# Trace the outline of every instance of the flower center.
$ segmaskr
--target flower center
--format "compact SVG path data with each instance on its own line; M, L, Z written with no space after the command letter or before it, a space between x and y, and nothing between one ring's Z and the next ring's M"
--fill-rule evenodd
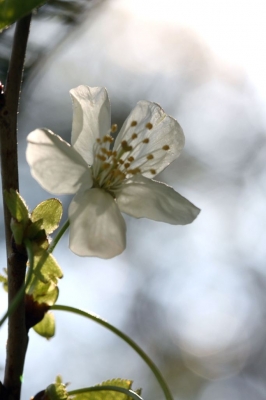
M137 121L132 121L126 133L129 138L128 140L122 140L118 145L114 151L109 147L115 139L109 134L97 139L94 145L94 162L92 168L94 187L102 188L110 193L114 197L116 192L125 180L137 174L142 174L148 171L155 176L157 173L155 169L151 167L156 151L164 152L170 149L169 145L166 144L159 149L153 150L153 153L148 153L147 149L143 149L143 145L145 148L151 140L147 137L143 137L143 133L152 129L154 127L149 121L141 131L134 128L137 126ZM110 132L113 133L117 130L117 125L113 125ZM128 130L133 130L129 137L128 132Z

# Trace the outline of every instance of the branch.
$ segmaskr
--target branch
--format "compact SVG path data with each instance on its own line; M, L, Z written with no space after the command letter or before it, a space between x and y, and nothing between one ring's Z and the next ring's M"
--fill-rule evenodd
M17 117L21 84L25 56L31 18L30 14L17 22L6 85L6 91L1 93L0 112L1 165L2 179L2 190L19 189L18 176L17 135ZM23 373L24 361L27 347L28 339L25 322L25 311L24 296L9 319L8 331L7 354L4 384L7 395L5 396L7 400L20 400L21 378ZM11 241L12 234L10 226L11 216L3 200L5 224L7 257L8 271L8 301L10 306L22 286L25 282L25 276L27 257L25 250L12 246Z

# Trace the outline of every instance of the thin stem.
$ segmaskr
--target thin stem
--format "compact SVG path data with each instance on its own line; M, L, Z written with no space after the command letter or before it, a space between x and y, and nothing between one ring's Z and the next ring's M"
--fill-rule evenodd
M21 83L25 56L31 18L30 14L17 22L15 31L12 51L6 85L6 90L2 95L2 106L0 112L1 167L2 177L2 190L19 189L18 174L17 143L17 117ZM21 380L28 341L28 337L25 322L25 306L24 299L21 299L15 310L9 318L8 331L7 354L4 383L7 393L7 400L20 400ZM10 306L20 290L25 283L25 279L27 256L24 249L12 248L11 240L12 234L10 226L11 216L4 201L4 211L7 255L8 263L8 301Z
M49 252L47 253L52 253L54 249L65 232L69 226L70 224L69 220L67 220L60 229L59 231L55 237L50 244L47 251Z
M155 376L164 393L166 400L173 400L173 397L169 389L167 384L164 379L159 370L153 362L143 350L128 336L107 322L96 315L73 307L61 305L54 305L49 309L54 310L58 310L70 312L83 316L92 320L98 323L108 329L114 333L131 346L139 355L149 367Z
M32 247L31 243L27 238L25 241L25 246L27 251L29 262L29 268L27 278L24 284L17 293L16 297L14 298L12 302L9 306L6 312L0 321L0 328L2 325L5 321L16 309L18 305L21 301L25 293L25 291L27 287L31 281L32 277L33 269L34 264Z
M101 386L91 387L79 389L68 392L68 395L71 396L80 394L84 394L89 392L104 391L113 391L123 393L131 397L135 400L142 400L142 398L137 394L133 391L129 389L124 389L126 388L110 385L105 385Z

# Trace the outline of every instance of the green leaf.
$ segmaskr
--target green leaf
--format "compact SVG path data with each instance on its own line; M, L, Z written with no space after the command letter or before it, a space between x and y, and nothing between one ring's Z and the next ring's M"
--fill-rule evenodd
M5 28L17 21L19 19L27 15L34 9L42 5L47 1L43 0L0 0L0 31Z
M44 283L40 281L38 281L34 287L34 290L32 294L33 298L33 299L39 303L44 303L50 306L54 305L57 299L59 294L59 290L57 286L53 283Z
M43 231L45 235L45 232L43 228L43 220L41 219L33 223L32 221L27 228L25 233L25 237L26 237L31 240L34 240L39 233L39 232Z
M23 222L24 227L28 223L29 217L29 211L27 206L25 202L18 192L13 189L10 189L10 191L4 191L4 199L7 206L13 218L18 222ZM0 8L0 12L1 14L1 10Z
M104 390L100 391L93 391L85 392L75 395L74 400L128 400L132 399L131 397L124 393L120 393L115 391L109 390ZM119 379L114 379L106 381L99 385L94 386L96 387L105 386L110 386L123 388L127 390L131 390L132 382L131 380L121 379L117 378Z
M47 234L51 234L59 225L62 216L63 210L62 203L58 199L52 198L42 202L38 205L36 207L32 212L31 217L32 222L36 222L42 219L42 226L45 230Z
M37 334L38 333L41 336L47 338L45 339L49 339L52 338L55 334L55 319L53 313L49 312L47 312L42 320L42 321L35 325L34 326L33 328Z
M61 269L53 255L49 253L44 249L35 244L33 245L34 255L34 265L33 274L44 283L52 282L56 284L59 279L63 277L63 273Z

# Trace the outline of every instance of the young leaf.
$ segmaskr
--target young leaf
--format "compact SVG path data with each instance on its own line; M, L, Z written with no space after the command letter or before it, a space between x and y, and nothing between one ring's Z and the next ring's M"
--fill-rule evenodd
M29 218L29 213L28 208L26 204L23 199L18 192L13 189L8 190L10 191L4 191L4 199L7 206L13 218L18 222L23 222L24 227L28 222ZM1 8L0 10L0 15L1 13Z
M34 9L44 4L47 1L43 0L2 0L0 3L0 31L7 27L28 14Z
M42 219L42 226L45 230L47 234L52 233L59 225L62 216L63 210L62 203L58 199L52 198L39 203L36 207L32 212L31 217L32 222L36 222Z
M53 256L44 249L35 244L33 245L34 255L34 275L40 280L45 283L52 282L57 284L57 280L63 277L63 273L56 260Z
M124 393L120 393L116 391L110 389L110 390L95 391L91 391L85 392L78 394L75 395L74 400L129 400L132 398L131 397ZM96 386L98 388L101 386L106 387L110 386L123 388L127 390L131 390L132 382L131 380L121 379L117 378L119 379L114 379L106 381L101 384Z
M57 299L59 294L59 290L57 286L53 283L52 282L46 283L44 283L40 281L38 281L34 287L34 291L32 293L33 299L39 303L44 303L50 306L54 305Z
M48 339L52 338L55 334L55 319L53 313L49 312L47 312L41 322L40 322L33 327L34 330L40 335Z

